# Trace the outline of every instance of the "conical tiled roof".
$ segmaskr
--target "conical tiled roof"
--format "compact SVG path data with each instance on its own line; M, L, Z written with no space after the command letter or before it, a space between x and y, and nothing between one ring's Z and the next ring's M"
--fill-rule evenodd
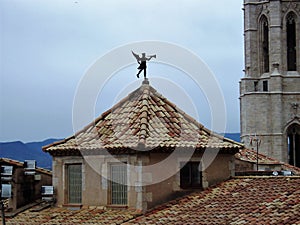
M160 151L169 149L174 149L175 147L186 148L204 149L209 148L219 148L224 151L237 152L242 146L241 144L214 134L202 125L179 109L172 103L160 94L150 85L148 80L144 80L142 85L136 90L131 93L125 98L115 105L109 110L105 112L93 122L80 131L75 135L71 137L44 147L43 150L52 154L62 154L69 153L75 154L76 151L98 150L105 149L112 151L119 152L150 149L154 149Z

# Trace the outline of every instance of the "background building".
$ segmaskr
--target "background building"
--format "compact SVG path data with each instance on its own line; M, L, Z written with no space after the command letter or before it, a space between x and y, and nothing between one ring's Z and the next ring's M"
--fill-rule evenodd
M260 152L269 156L296 166L300 167L300 73L300 0L244 0L245 57L245 77L241 79L240 86L240 95L241 139L245 146L251 148L256 148L258 142Z
M9 166L12 167L12 172L11 179L6 180L7 177L2 174L1 175L2 180L2 184L11 184L11 198L8 198L8 205L6 210L12 213L18 209L26 205L34 203L37 200L42 200L41 187L47 185L52 185L52 175L51 171L41 168L37 167L33 169L28 170L24 164L27 164L25 163L14 160L5 158L0 158L0 163L1 167Z

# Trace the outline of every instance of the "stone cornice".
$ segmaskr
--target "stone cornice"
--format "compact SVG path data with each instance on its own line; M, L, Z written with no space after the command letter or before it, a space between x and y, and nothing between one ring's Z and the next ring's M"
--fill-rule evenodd
M254 92L247 92L240 95L240 97L242 97L248 95L300 95L300 92L284 92L276 91L272 92L268 91L269 92L255 91L257 92L252 91Z

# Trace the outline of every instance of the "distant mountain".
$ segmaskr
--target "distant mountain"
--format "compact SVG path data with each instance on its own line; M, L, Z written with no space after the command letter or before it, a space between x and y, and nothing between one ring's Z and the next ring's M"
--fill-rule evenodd
M59 140L60 139L48 139L40 142L36 142L24 143L19 141L11 142L5 142L0 143L0 157L3 158L8 158L16 160L23 162L24 160L28 160L32 159L37 161L37 166L42 168L51 169L52 165L52 159L50 155L49 154L42 151L42 146L44 146Z
M28 160L32 159L37 161L37 166L42 168L51 169L52 167L52 160L51 155L42 151L42 146L43 146L47 145L56 141L58 141L61 139L48 139L40 142L35 142L25 143L18 141L12 142L8 142L0 143L0 158L8 158L16 160L23 162L24 160ZM224 136L235 141L240 142L240 133L226 133Z
M240 142L240 133L225 133L224 137L231 139L235 141Z

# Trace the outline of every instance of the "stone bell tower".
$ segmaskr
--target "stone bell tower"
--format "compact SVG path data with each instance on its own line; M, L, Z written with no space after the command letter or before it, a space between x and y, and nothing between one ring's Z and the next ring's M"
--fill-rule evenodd
M245 60L245 75L240 82L240 105L241 127L241 139L246 147L256 149L258 141L259 152L275 158L281 161L300 167L300 0L244 0L244 26Z

